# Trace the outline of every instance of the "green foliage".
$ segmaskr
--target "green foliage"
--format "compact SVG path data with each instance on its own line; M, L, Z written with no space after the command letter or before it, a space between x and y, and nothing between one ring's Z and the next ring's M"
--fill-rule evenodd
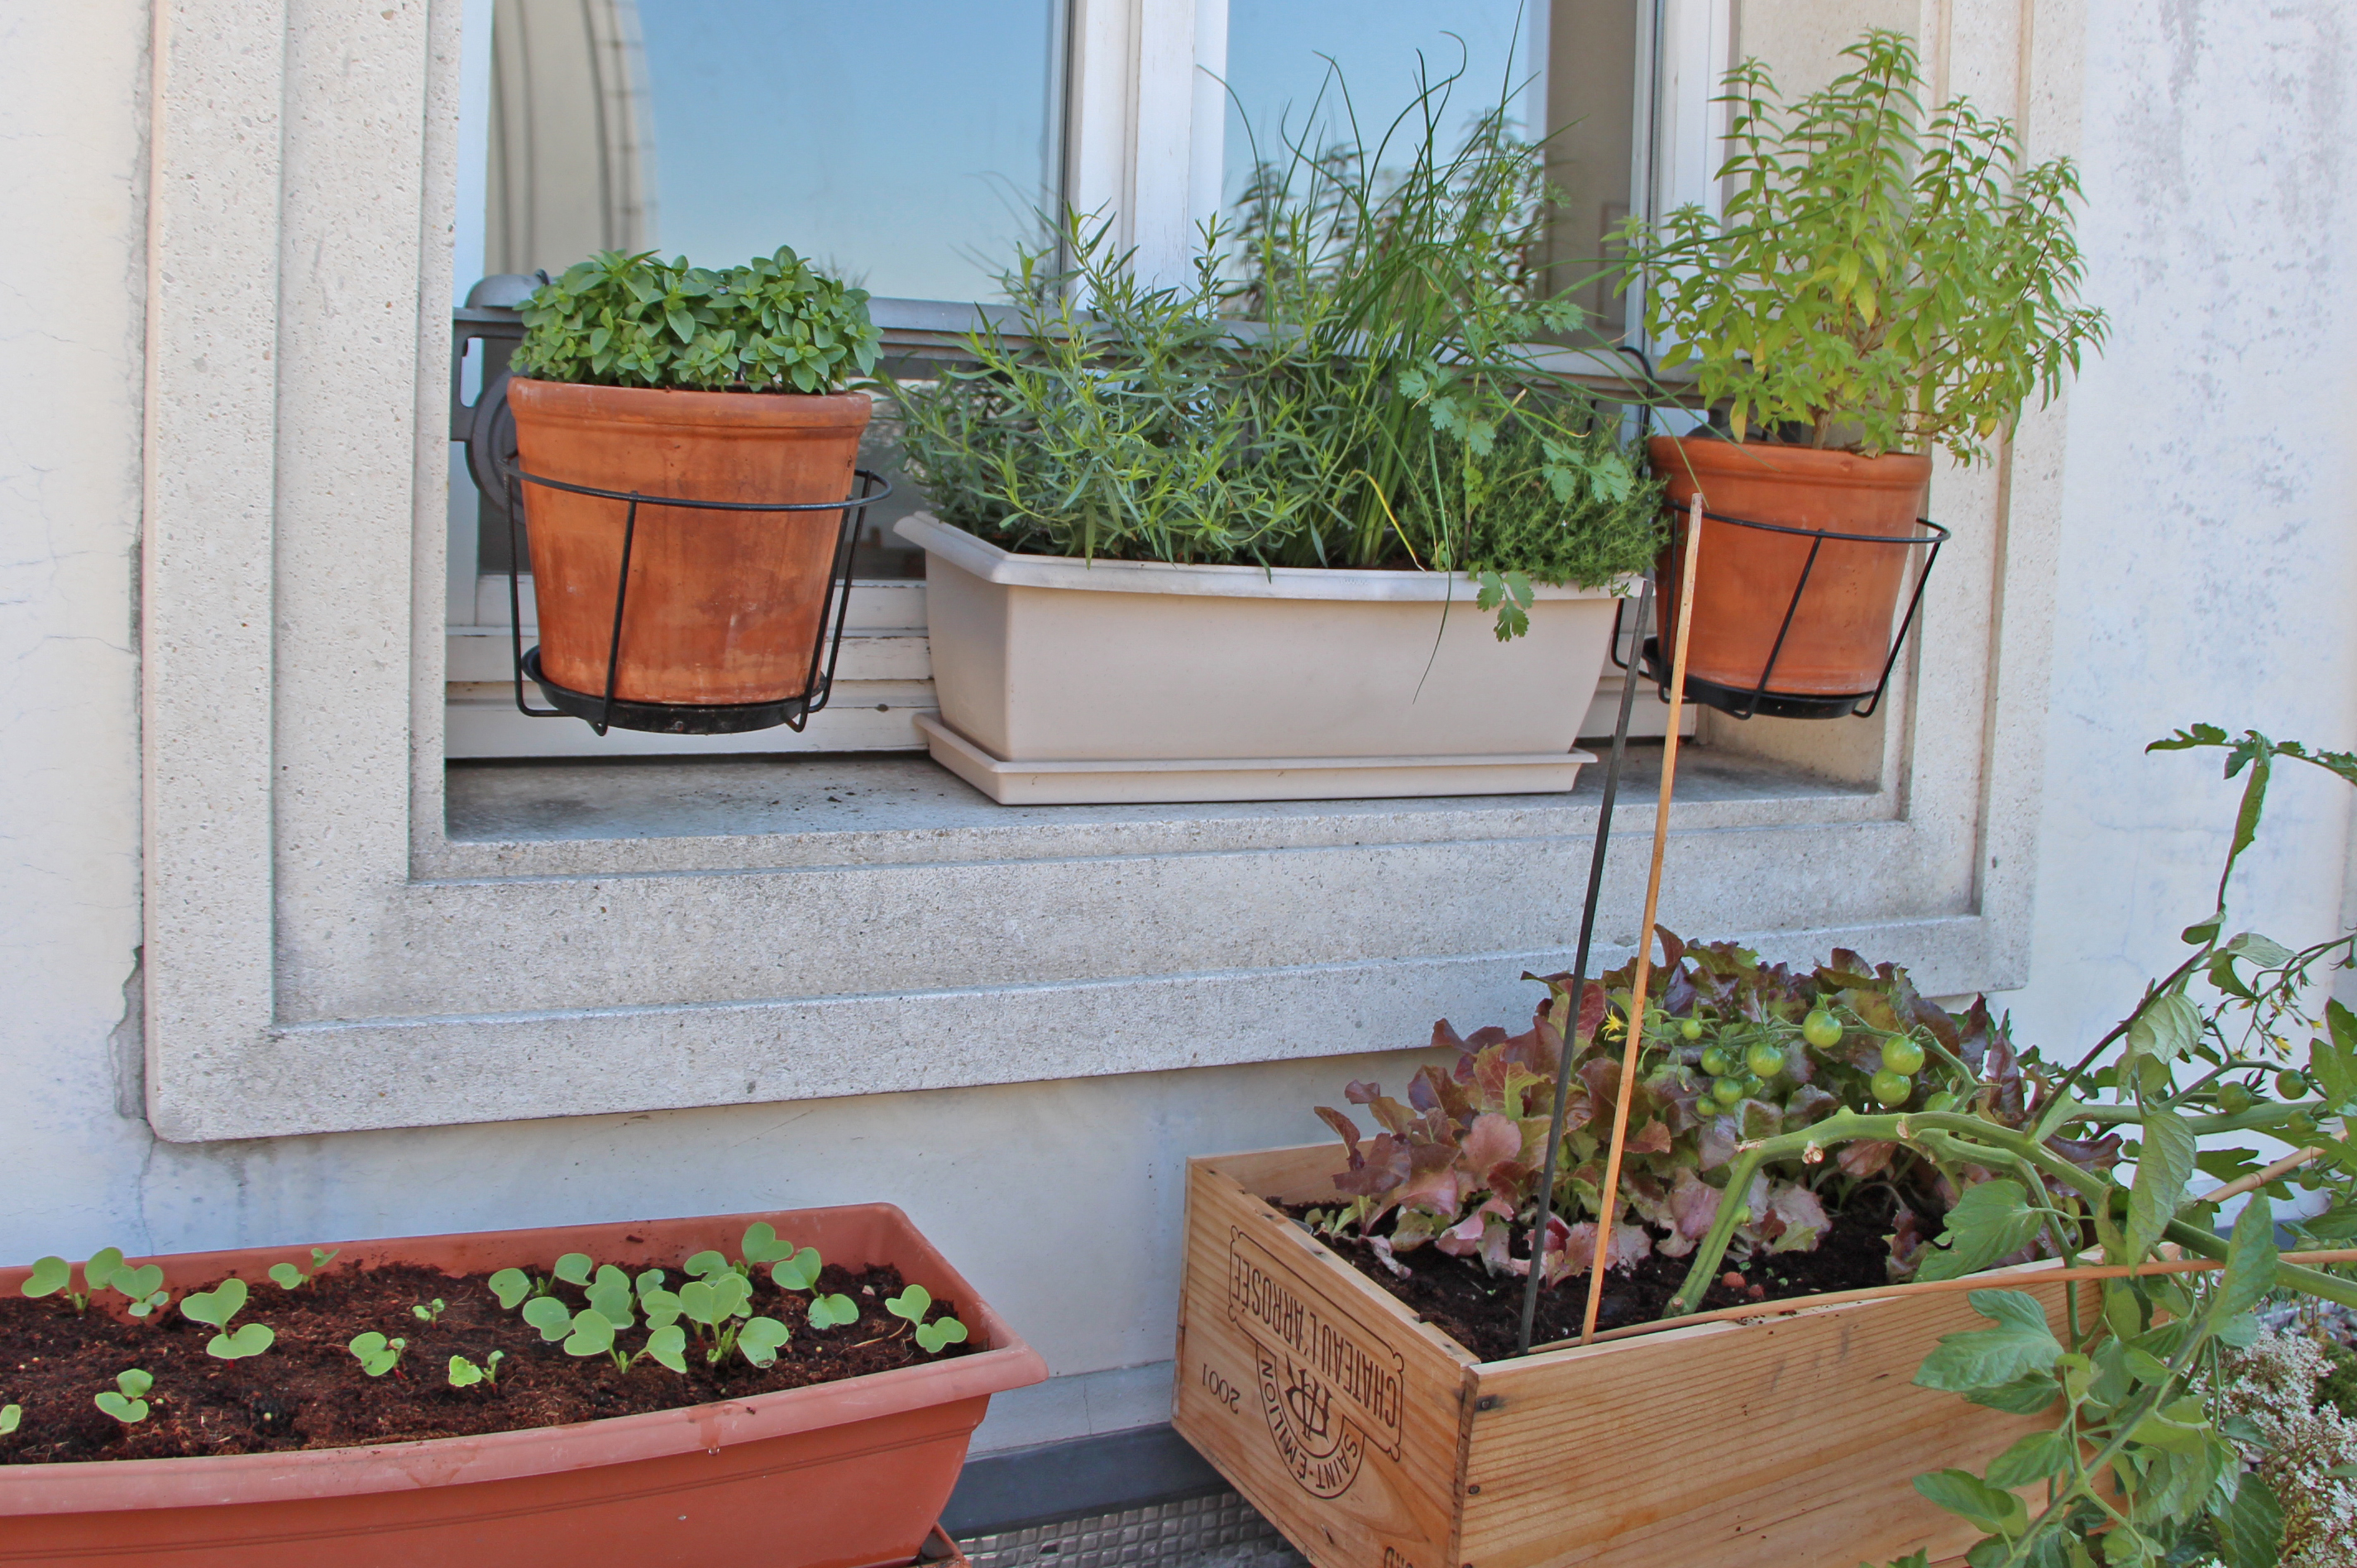
M429 1302L414 1305L411 1309L414 1316L430 1326L438 1323L440 1317L447 1309L447 1304L442 1298L435 1298Z
M369 1331L354 1337L348 1344L348 1349L359 1362L363 1371L371 1378L378 1378L396 1369L406 1348L407 1341L401 1337L389 1338L380 1332Z
M1009 549L1077 557L1277 566L1400 567L1473 574L1505 637L1525 626L1529 582L1600 586L1649 566L1660 544L1658 489L1587 394L1545 365L1533 341L1576 326L1577 309L1538 290L1530 259L1547 208L1543 149L1511 136L1503 106L1490 110L1453 156L1437 144L1455 77L1426 86L1375 149L1350 145L1262 166L1232 254L1217 224L1206 230L1190 285L1148 287L1100 225L1068 212L1061 242L1070 270L1054 272L1043 252L1021 252L1005 278L1025 342L990 330L965 340L975 369L944 371L933 384L894 386L908 462L943 518Z
M457 1390L480 1385L496 1388L500 1363L504 1358L504 1351L492 1350L482 1363L479 1364L461 1355L453 1354L448 1359L447 1376L447 1385Z
M927 1324L925 1319L934 1304L929 1291L920 1285L909 1284L897 1296L886 1299L886 1310L911 1324L915 1341L930 1354L938 1354L949 1344L965 1342L969 1333L963 1322L949 1316Z
M1718 177L1727 192L1720 217L1684 206L1654 230L1635 219L1617 236L1628 246L1623 277L1646 281L1649 329L1673 342L1663 368L1694 363L1706 398L1731 405L1732 429L1874 454L1943 444L1962 462L1984 458L2033 392L2048 400L2107 330L2104 314L2075 304L2084 267L2071 229L2079 176L2068 158L2023 167L2018 130L1956 98L1938 109L1921 133L1917 49L1903 34L1876 29L1843 52L1857 67L1824 89L1787 104L1760 61L1748 60L1727 76L1729 156Z
M745 1231L735 1261L719 1250L701 1250L684 1260L676 1290L662 1269L645 1269L633 1277L613 1263L599 1265L586 1253L566 1253L554 1262L547 1280L536 1281L522 1269L501 1270L489 1281L503 1309L516 1309L544 1337L574 1356L607 1355L624 1371L644 1359L684 1375L691 1341L716 1365L737 1354L756 1368L770 1368L792 1334L784 1321L753 1312L752 1270L768 1264L772 1279L782 1290L803 1291L814 1283L823 1265L817 1251L781 1240L767 1222L757 1222ZM635 1351L621 1343L620 1336L643 1326L645 1337ZM558 1284L577 1288L583 1303L576 1307L555 1291ZM856 1320L857 1310L837 1295L849 1311L844 1321ZM813 1322L819 1322L819 1306L813 1303Z
M535 290L521 309L527 332L511 362L518 374L554 381L630 387L813 392L833 392L875 367L881 338L869 318L866 292L818 274L786 246L773 253L720 272L691 266L683 256L666 263L652 252L603 252Z
M108 1246L91 1256L82 1266L83 1289L72 1290L72 1266L62 1257L49 1256L38 1259L19 1288L21 1295L37 1300L62 1293L77 1313L82 1312L99 1293L111 1288L128 1299L127 1313L135 1317L145 1317L168 1303L168 1293L162 1288L163 1273L160 1265L128 1266L121 1250Z
M230 1323L247 1303L250 1290L243 1280L231 1276L209 1292L191 1293L181 1299L180 1309L187 1317L220 1329L206 1345L208 1353L221 1359L234 1360L264 1353L274 1341L274 1329L259 1323L250 1323L231 1331Z
M116 1375L116 1389L102 1391L94 1396L94 1402L100 1411L125 1425L135 1424L146 1419L150 1412L150 1404L145 1396L153 1389L154 1378L144 1369L134 1368Z
M0 1405L0 1435L7 1435L16 1431L21 1423L22 1406L13 1403Z
M310 1272L307 1273L294 1263L283 1262L273 1265L268 1272L269 1278L283 1289L291 1292L306 1285L321 1272L339 1252L339 1249L325 1250L315 1247L310 1250Z
M807 1309L807 1319L813 1328L822 1330L855 1323L858 1316L858 1308L848 1295L840 1293L813 1296Z

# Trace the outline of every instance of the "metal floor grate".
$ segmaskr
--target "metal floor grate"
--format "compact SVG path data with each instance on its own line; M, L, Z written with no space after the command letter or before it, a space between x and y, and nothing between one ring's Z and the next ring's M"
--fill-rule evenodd
M1277 1530L1232 1490L1113 1513L1088 1516L974 1538L962 1544L973 1568L1306 1568L1306 1562Z

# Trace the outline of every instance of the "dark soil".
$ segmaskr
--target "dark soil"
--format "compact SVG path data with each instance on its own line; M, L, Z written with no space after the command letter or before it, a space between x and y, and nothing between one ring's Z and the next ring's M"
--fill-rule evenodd
M1396 1256L1409 1273L1404 1279L1391 1273L1364 1242L1353 1238L1320 1236L1318 1240L1427 1322L1486 1361L1514 1357L1525 1283L1519 1275L1490 1275L1478 1259L1448 1254L1428 1244ZM1819 1246L1812 1251L1759 1255L1746 1263L1723 1263L1701 1305L1706 1310L1886 1284L1892 1215L1889 1204L1863 1194L1838 1214ZM1632 1268L1609 1272L1598 1314L1599 1329L1620 1327L1658 1318L1684 1281L1693 1257L1670 1258L1655 1252ZM1577 1337L1581 1333L1588 1280L1584 1273L1541 1291L1533 1337L1534 1346ZM1297 1220L1307 1207L1278 1205ZM1739 1286L1725 1283L1729 1271L1740 1274Z
M790 1325L794 1335L771 1368L757 1370L738 1352L712 1366L691 1330L684 1377L646 1359L621 1372L606 1355L575 1359L496 1301L483 1275L455 1277L423 1266L393 1265L368 1270L330 1270L290 1294L259 1274L248 1280L252 1296L231 1326L264 1322L277 1332L274 1345L261 1355L226 1362L206 1353L214 1328L185 1317L175 1304L145 1321L117 1314L124 1298L109 1291L79 1315L63 1294L38 1300L0 1295L0 1403L23 1407L18 1430L0 1438L0 1464L235 1455L377 1444L543 1427L754 1396L930 1361L908 1323L882 1307L903 1285L898 1270L824 1268L817 1291L847 1294L861 1310L856 1323L820 1331L807 1324L808 1294L780 1291L757 1268L752 1310ZM92 1398L132 1367L154 1376L147 1419L126 1427L97 1408ZM408 1340L403 1361L381 1379L366 1376L346 1344L369 1329ZM496 1387L450 1388L446 1375L453 1353L480 1363L503 1349ZM439 1297L447 1305L436 1324L419 1322L411 1308ZM676 1260L618 1261L629 1271L662 1266L676 1277ZM619 1337L632 1351L645 1339L643 1324ZM977 1339L944 1348L944 1358L982 1349ZM955 1315L958 1304L942 1299L931 1317ZM577 1309L580 1292L560 1285L560 1295Z

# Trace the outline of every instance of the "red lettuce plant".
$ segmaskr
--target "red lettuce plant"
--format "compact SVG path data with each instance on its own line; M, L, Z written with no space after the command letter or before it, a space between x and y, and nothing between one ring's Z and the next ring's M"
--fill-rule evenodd
M1727 1198L1729 1169L1742 1145L1806 1129L1839 1111L1961 1110L2017 1129L2029 1123L2042 1090L1982 1001L1955 1015L1921 997L1903 970L1840 950L1811 972L1798 973L1731 943L1691 944L1661 929L1664 961L1648 1017L1608 1257L1611 1266L1631 1266L1654 1252L1685 1258L1709 1235ZM1345 1096L1378 1124L1371 1138L1347 1112L1319 1106L1318 1114L1342 1136L1348 1164L1333 1179L1345 1202L1310 1216L1329 1234L1357 1233L1394 1271L1394 1254L1424 1246L1478 1260L1492 1273L1526 1274L1555 1072L1566 1027L1575 1031L1573 1074L1543 1266L1548 1284L1585 1271L1593 1256L1634 965L1587 983L1575 1019L1566 975L1536 976L1550 991L1521 1036L1491 1026L1462 1038L1445 1019L1434 1026L1433 1045L1456 1050L1453 1066L1419 1068L1401 1102L1368 1081L1349 1084ZM1888 1190L1895 1214L1890 1240L1894 1277L1937 1271L1946 1256L1926 1249L1939 1218L1988 1172L1967 1165L1950 1168L1895 1141L1872 1141L1759 1169L1741 1196L1727 1250L1738 1255L1813 1250L1842 1206L1868 1187ZM2058 1151L2092 1168L2116 1158L2116 1137Z

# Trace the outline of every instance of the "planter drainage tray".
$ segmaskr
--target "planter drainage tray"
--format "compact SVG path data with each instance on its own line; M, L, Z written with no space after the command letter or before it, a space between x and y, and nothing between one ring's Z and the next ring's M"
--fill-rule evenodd
M1927 1549L1934 1562L1961 1553L1978 1533L1914 1492L1913 1476L1947 1466L1975 1467L2039 1424L1911 1385L1925 1344L1939 1334L1981 1326L1963 1294L1900 1294L1747 1320L1706 1321L1486 1363L1417 1316L1272 1205L1330 1199L1335 1150L1326 1144L1190 1161L1174 1412L1175 1426L1318 1568L1655 1568L1673 1563L1723 1568L1847 1568ZM2062 1284L2040 1291L2059 1316Z

